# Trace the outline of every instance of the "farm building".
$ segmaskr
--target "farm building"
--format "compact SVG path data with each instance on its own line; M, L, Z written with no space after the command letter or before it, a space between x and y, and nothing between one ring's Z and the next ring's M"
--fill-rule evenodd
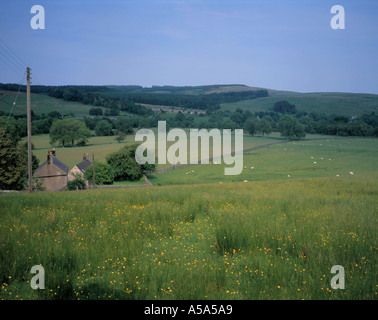
M71 181L75 179L75 175L80 174L84 180L84 174L86 170L90 167L92 163L91 162L88 158L88 154L84 154L83 156L83 160L79 163L74 166L70 171L68 175L68 181ZM86 184L88 185L88 183L86 180Z
M48 150L47 161L37 168L33 176L36 177L43 178L44 180L43 185L46 189L46 191L56 191L64 189L66 187L68 179L68 167L55 156L55 150Z

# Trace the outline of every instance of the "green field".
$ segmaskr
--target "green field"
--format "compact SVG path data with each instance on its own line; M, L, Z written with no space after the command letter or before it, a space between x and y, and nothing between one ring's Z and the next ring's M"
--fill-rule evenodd
M40 94L31 94L31 108L35 114L41 115L42 114L47 114L53 111L57 111L63 115L67 114L72 113L76 115L88 115L90 110L93 106L89 105L85 105L81 103L77 102L71 102ZM13 103L15 100L18 92L4 92L3 90L4 96L0 96L0 110L8 114L12 108ZM16 108L14 108L12 114L15 115L26 114L26 94L21 92L17 98L16 103ZM107 109L102 108L103 110Z
M321 114L323 113L327 115L335 114L349 116L355 115L359 116L365 114L378 113L378 95L370 94L336 93L291 93L281 93L271 94L270 96L256 99L230 103L225 103L221 105L222 109L227 110L234 111L238 108L244 110L248 110L252 113L262 111L273 111L274 104L278 101L286 100L290 103L295 105L298 112L304 112Z
M90 160L92 160L92 155L95 154L95 161L106 161L107 154L118 150L124 145L133 143L135 141L133 136L128 135L122 143L118 143L115 139L115 136L94 137L90 138L86 146L75 146L69 147L55 146L56 150L56 157L68 166L70 169L77 164L81 162L84 154L88 153ZM40 165L46 161L47 153L53 147L50 143L49 135L44 134L42 135L32 136L32 142L34 146L33 153L38 159L40 161Z
M135 143L135 135L127 135L126 139L122 143L118 143L115 139L115 136L99 137L93 137L89 139L86 146L63 147L55 144L57 158L71 168L81 161L84 153L88 153L91 160L94 153L96 161L106 161L106 156L110 153L118 150L123 146ZM41 165L46 161L47 151L54 147L50 143L49 135L45 134L32 136L32 142L34 146L33 153L39 160ZM263 144L281 140L279 133L272 133L271 135L262 137L259 136L253 137L249 135L245 135L244 140L244 149ZM158 165L158 168L169 167L170 163L163 165ZM174 142L167 143L167 148L169 148ZM157 134L156 135L156 151L158 147ZM211 145L210 146L210 153L213 152ZM313 137L318 137L317 135L313 135ZM26 137L22 139L26 141ZM188 154L188 160L190 155Z
M149 179L155 186L230 182L286 179L305 178L330 177L347 175L351 172L358 174L374 173L377 169L376 160L378 156L378 140L366 138L344 138L316 135L308 135L306 140L275 144L267 147L249 150L248 149L271 143L283 141L277 132L263 137L244 135L244 141L243 171L240 175L232 176L223 175L226 166L220 158L216 159L218 164L190 165L160 174L149 175ZM128 135L124 143L119 143L112 137L94 137L89 139L87 146L62 147L56 146L56 156L71 169L75 165L82 160L83 154L88 153L91 160L94 153L96 161L106 161L106 156L110 153L118 150L123 146L135 143L134 135ZM39 160L41 164L46 161L47 150L51 149L48 135L38 135L31 138L35 148L33 152ZM157 169L173 166L168 163L157 165ZM168 143L168 149L172 143ZM212 154L212 147L209 153ZM188 160L190 156L188 152Z
M266 180L328 177L345 176L352 172L356 174L373 174L377 172L378 147L378 139L351 138L347 139L333 138L326 138L322 140L309 140L277 144L267 147L244 152L243 165L243 172L239 175L224 175L225 164L221 161L216 165L192 165L169 171L163 174L155 174L148 178L154 185L167 185L213 183L234 182L246 182Z
M313 300L346 299L376 299L376 216L378 187L376 174L339 177L233 183L134 189L95 190L68 192L0 195L0 269L1 299L192 299L196 300L217 299L309 299ZM43 265L45 272L45 290L34 290L30 288L31 266ZM330 270L335 265L342 265L345 271L345 289L333 290L330 283L333 275Z
M281 143L245 152L244 159L245 168L240 176L224 176L224 165L194 165L149 177L155 188L102 189L79 191L24 193L0 195L0 299L196 299L200 300L247 299L297 299L326 300L330 299L371 300L376 299L376 248L378 193L377 170L378 140L357 138L339 139L323 139ZM96 137L91 146L76 148L59 148L57 156L66 157L65 150L101 150L105 156L104 146L120 147L109 137ZM45 270L46 290L34 290L30 288L31 266L41 264ZM334 290L331 286L333 265L342 265L345 271L345 289ZM246 146L251 147L270 141L279 141L279 136L246 138ZM47 136L40 136L33 142L45 152Z

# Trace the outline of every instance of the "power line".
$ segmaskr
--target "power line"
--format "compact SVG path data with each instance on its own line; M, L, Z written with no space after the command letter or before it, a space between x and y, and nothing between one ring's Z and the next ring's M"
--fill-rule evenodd
M0 145L2 141L5 134L8 123L14 108L15 108L18 96L19 96L21 88L26 76L26 71L23 78L19 84L19 89L17 94L15 98L11 109L7 118L6 122L4 126L2 135L0 141Z
M11 61L10 58L5 55L1 50L0 52L0 58L2 58L2 61L6 64L12 69L14 69L12 70L17 72L15 73L20 73L22 69Z
M23 70L27 67L27 64L18 56L16 54L0 37L0 46L2 46L3 50L8 53L8 54L17 65Z
M26 64L24 60L19 57L10 47L11 46L7 45L0 37L0 54L3 62L4 62L11 68L18 73L20 73L19 72L23 74L25 69L27 68L28 64ZM34 77L36 81L36 85L42 85L40 80L38 76L34 73Z

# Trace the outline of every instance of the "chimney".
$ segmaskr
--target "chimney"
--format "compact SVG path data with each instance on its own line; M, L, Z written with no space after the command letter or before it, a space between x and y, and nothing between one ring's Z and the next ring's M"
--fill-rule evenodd
M88 160L88 153L84 153L83 156L83 161Z
M53 151L49 150L48 152L47 159L48 163L51 164L53 163Z

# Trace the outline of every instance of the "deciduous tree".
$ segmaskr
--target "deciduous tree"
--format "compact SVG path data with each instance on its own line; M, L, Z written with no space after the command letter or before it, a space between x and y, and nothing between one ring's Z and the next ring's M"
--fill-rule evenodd
M113 168L115 180L120 180L118 181L127 180L138 180L146 173L155 171L156 165L147 163L143 165L137 163L135 157L135 152L138 146L137 144L133 144L135 145L121 147L121 149L108 155L106 159L109 165Z
M51 144L58 142L64 146L70 143L74 145L75 141L80 142L81 144L85 143L92 135L90 131L83 122L77 119L73 118L65 118L62 120L55 120L52 125L50 131L50 136Z
M304 138L306 135L304 128L304 126L297 119L287 114L280 119L278 126L279 131L281 132L281 136L291 140Z

